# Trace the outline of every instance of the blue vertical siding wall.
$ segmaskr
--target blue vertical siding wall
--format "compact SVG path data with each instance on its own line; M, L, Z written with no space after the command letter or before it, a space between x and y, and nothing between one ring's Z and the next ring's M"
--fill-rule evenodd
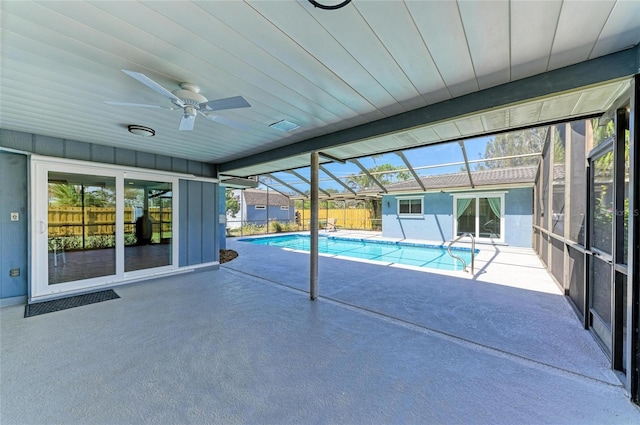
M27 157L24 155L4 152L0 152L0 299L19 297L26 297L29 271L28 262L28 222L29 218L28 209L28 178ZM11 277L9 272L13 269L19 269L19 276ZM11 221L11 215L16 211L19 215L19 221Z
M437 192L439 193L428 193L422 194L423 200L424 215L416 218L402 218L397 215L397 197L394 195L385 195L383 198L383 207L382 211L383 217L382 225L384 237L420 239L443 242L450 239L453 231L452 210L452 199L450 194Z
M194 174L203 177L215 177L217 172L215 165L127 149L117 148L84 142L0 129L0 147L25 153L16 153L0 150L0 299L24 297L28 294L29 270L29 237L28 226L30 214L28 204L29 189L28 164L28 153L107 164L121 165L153 170ZM214 262L219 260L218 215L220 208L218 204L219 192L217 183L189 180L180 180L179 231L180 229L178 266ZM10 222L10 212L20 212L19 222ZM9 277L9 270L20 268L20 277Z
M383 195L383 201L382 212L383 216L382 220L383 236L393 238L421 239L438 242L445 242L453 239L453 198L451 193L445 192L435 192L413 195L412 196L423 196L424 215L416 218L400 218L397 213L397 195ZM528 188L505 189L505 244L520 247L532 247L533 188Z
M217 184L199 181L185 180L180 179L179 184L180 201L179 214L179 266L182 267L218 261L219 257L219 243L216 238L218 223L217 213L218 209Z
M40 155L118 165L181 173L189 173L204 177L217 177L217 170L215 165L196 161L192 161L180 158L174 158L156 154L83 142L38 135L8 130L0 128L0 147L12 149Z

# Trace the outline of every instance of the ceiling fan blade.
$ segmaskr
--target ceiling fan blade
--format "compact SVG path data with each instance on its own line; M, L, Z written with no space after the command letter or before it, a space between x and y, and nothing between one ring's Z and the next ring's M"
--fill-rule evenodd
M125 102L113 101L102 101L106 104L113 106L139 107L146 108L164 109L171 110L175 110L176 108L169 107L165 106L149 104L145 104Z
M166 89L148 77L141 73L126 70L122 70L123 72L142 83L153 90L159 93L173 101L176 104L181 107L184 107L185 105L181 99L176 96L170 91Z
M193 130L195 121L195 115L193 116L184 115L180 121L179 130Z
M228 109L242 108L252 106L241 96L236 96L227 98L208 101L200 104L200 108L212 111Z
M201 113L207 119L227 126L233 128L244 131L249 130L251 126L228 118L213 114L207 114Z

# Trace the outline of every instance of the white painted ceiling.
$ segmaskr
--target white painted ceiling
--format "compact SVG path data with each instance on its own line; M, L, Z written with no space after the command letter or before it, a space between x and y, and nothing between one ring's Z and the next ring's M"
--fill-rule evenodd
M1 1L1 41L0 124L2 128L113 146L214 163L222 163L349 128L633 47L640 42L640 0L586 1L387 1L355 0L340 10L328 11L315 8L305 0L272 1L153 1L149 2ZM342 159L605 111L629 83L622 80L448 120L425 127L323 150ZM243 131L197 117L194 131L178 131L181 111L111 106L103 101L119 101L171 106L169 100L122 72L122 68L143 73L170 91L178 88L179 81L197 84L209 100L242 95L252 107L220 111L219 115L251 127ZM240 176L308 165L308 155L299 155L234 171ZM155 128L156 137L144 138L127 133L129 123ZM289 134L269 128L269 124L285 119L301 126Z

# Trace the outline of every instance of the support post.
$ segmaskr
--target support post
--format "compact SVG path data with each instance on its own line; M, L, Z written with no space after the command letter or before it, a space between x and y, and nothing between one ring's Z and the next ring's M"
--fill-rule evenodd
M319 154L313 151L310 156L311 174L310 188L311 194L311 198L310 213L311 217L310 224L310 296L311 300L316 300L318 296L318 250L319 206L319 185L318 181L319 171Z
M632 85L629 123L630 137L630 150L629 155L630 165L629 188L629 211L628 248L629 256L627 292L627 316L629 345L626 368L628 376L627 387L630 393L630 397L633 402L640 405L640 272L640 147L640 74L636 74L632 81Z

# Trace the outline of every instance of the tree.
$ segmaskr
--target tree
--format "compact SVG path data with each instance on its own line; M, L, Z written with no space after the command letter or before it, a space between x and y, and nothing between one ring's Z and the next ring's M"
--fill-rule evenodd
M547 134L548 128L534 128L521 131L505 133L495 136L494 139L486 144L484 155L480 154L480 158L486 159L483 163L475 163L474 170L477 171L492 169L525 166L534 166L538 164L539 158L532 156L511 158L502 160L491 160L495 158L522 155L542 152Z
M367 170L378 182L384 186L393 183L410 179L411 175L407 170L400 166L395 166L389 163L377 165ZM357 192L377 188L375 183L367 174L352 174L346 178L346 184L353 188ZM371 199L366 201L366 206L371 212L372 218L376 219L381 217L381 199Z
M115 204L115 200L113 191L103 188L89 187L81 185L66 183L55 183L49 185L49 194L53 205L60 206L83 207L104 207Z
M411 175L407 170L400 166L396 166L386 163L388 164L383 164L377 165L367 170L375 179L383 185L389 184L410 179ZM351 174L346 179L346 184L353 188L354 190L359 191L376 188L378 187L373 180L366 174Z
M238 197L234 196L234 191L231 189L226 189L225 194L225 205L226 213L230 215L235 218L240 209L240 206Z

